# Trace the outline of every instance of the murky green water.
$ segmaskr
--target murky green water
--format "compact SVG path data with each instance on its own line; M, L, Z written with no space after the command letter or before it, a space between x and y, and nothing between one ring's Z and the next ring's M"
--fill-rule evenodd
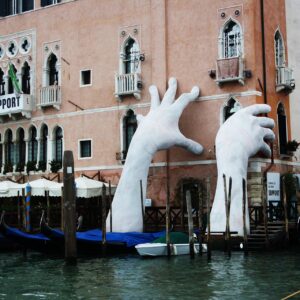
M300 249L295 249L291 251L262 254L251 254L245 258L242 253L233 253L230 260L221 252L213 252L212 261L207 263L206 256L197 257L193 260L186 256L168 258L143 259L135 255L115 258L79 259L77 266L66 266L63 259L51 259L37 253L29 253L26 259L20 253L0 254L0 299L280 299L300 289ZM300 295L291 299L300 299Z

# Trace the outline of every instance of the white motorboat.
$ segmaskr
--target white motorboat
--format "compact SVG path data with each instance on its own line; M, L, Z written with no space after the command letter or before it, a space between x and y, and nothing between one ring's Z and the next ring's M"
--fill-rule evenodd
M146 243L142 244L139 244L135 246L136 249L141 256L167 256L167 244L165 243ZM187 242L186 244L170 244L171 248L171 255L188 255L190 252L190 246ZM194 251L195 253L199 253L199 243L195 243L194 246ZM202 251L205 252L207 251L207 244L202 244Z

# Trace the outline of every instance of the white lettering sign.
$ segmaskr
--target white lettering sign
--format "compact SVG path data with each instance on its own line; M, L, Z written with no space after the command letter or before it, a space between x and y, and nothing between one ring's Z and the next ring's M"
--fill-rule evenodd
M280 173L267 173L267 197L268 201L280 201Z

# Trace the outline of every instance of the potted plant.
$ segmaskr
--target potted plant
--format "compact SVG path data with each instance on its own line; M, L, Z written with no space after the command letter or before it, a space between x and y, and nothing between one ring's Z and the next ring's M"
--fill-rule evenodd
M292 141L288 141L286 145L286 148L287 152L295 152L298 148L300 144L300 143L299 143L295 140L290 140Z
M8 162L4 164L3 173L4 174L11 172L13 172L13 167L12 163Z
M16 166L16 172L23 172L24 170L25 165L24 162L19 162Z
M27 174L29 174L30 171L36 171L36 161L28 161L26 165Z
M40 171L41 171L45 172L47 167L47 165L46 161L39 161L38 164L38 168L36 168Z
M61 161L53 160L50 163L50 168L52 173L57 173L62 167L62 163Z

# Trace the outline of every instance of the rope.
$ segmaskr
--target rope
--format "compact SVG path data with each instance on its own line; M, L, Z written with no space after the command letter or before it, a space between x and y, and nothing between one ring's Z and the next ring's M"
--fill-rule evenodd
M300 294L300 290L298 290L298 291L293 293L289 295L284 298L280 299L283 300L290 299L292 297L298 294Z

